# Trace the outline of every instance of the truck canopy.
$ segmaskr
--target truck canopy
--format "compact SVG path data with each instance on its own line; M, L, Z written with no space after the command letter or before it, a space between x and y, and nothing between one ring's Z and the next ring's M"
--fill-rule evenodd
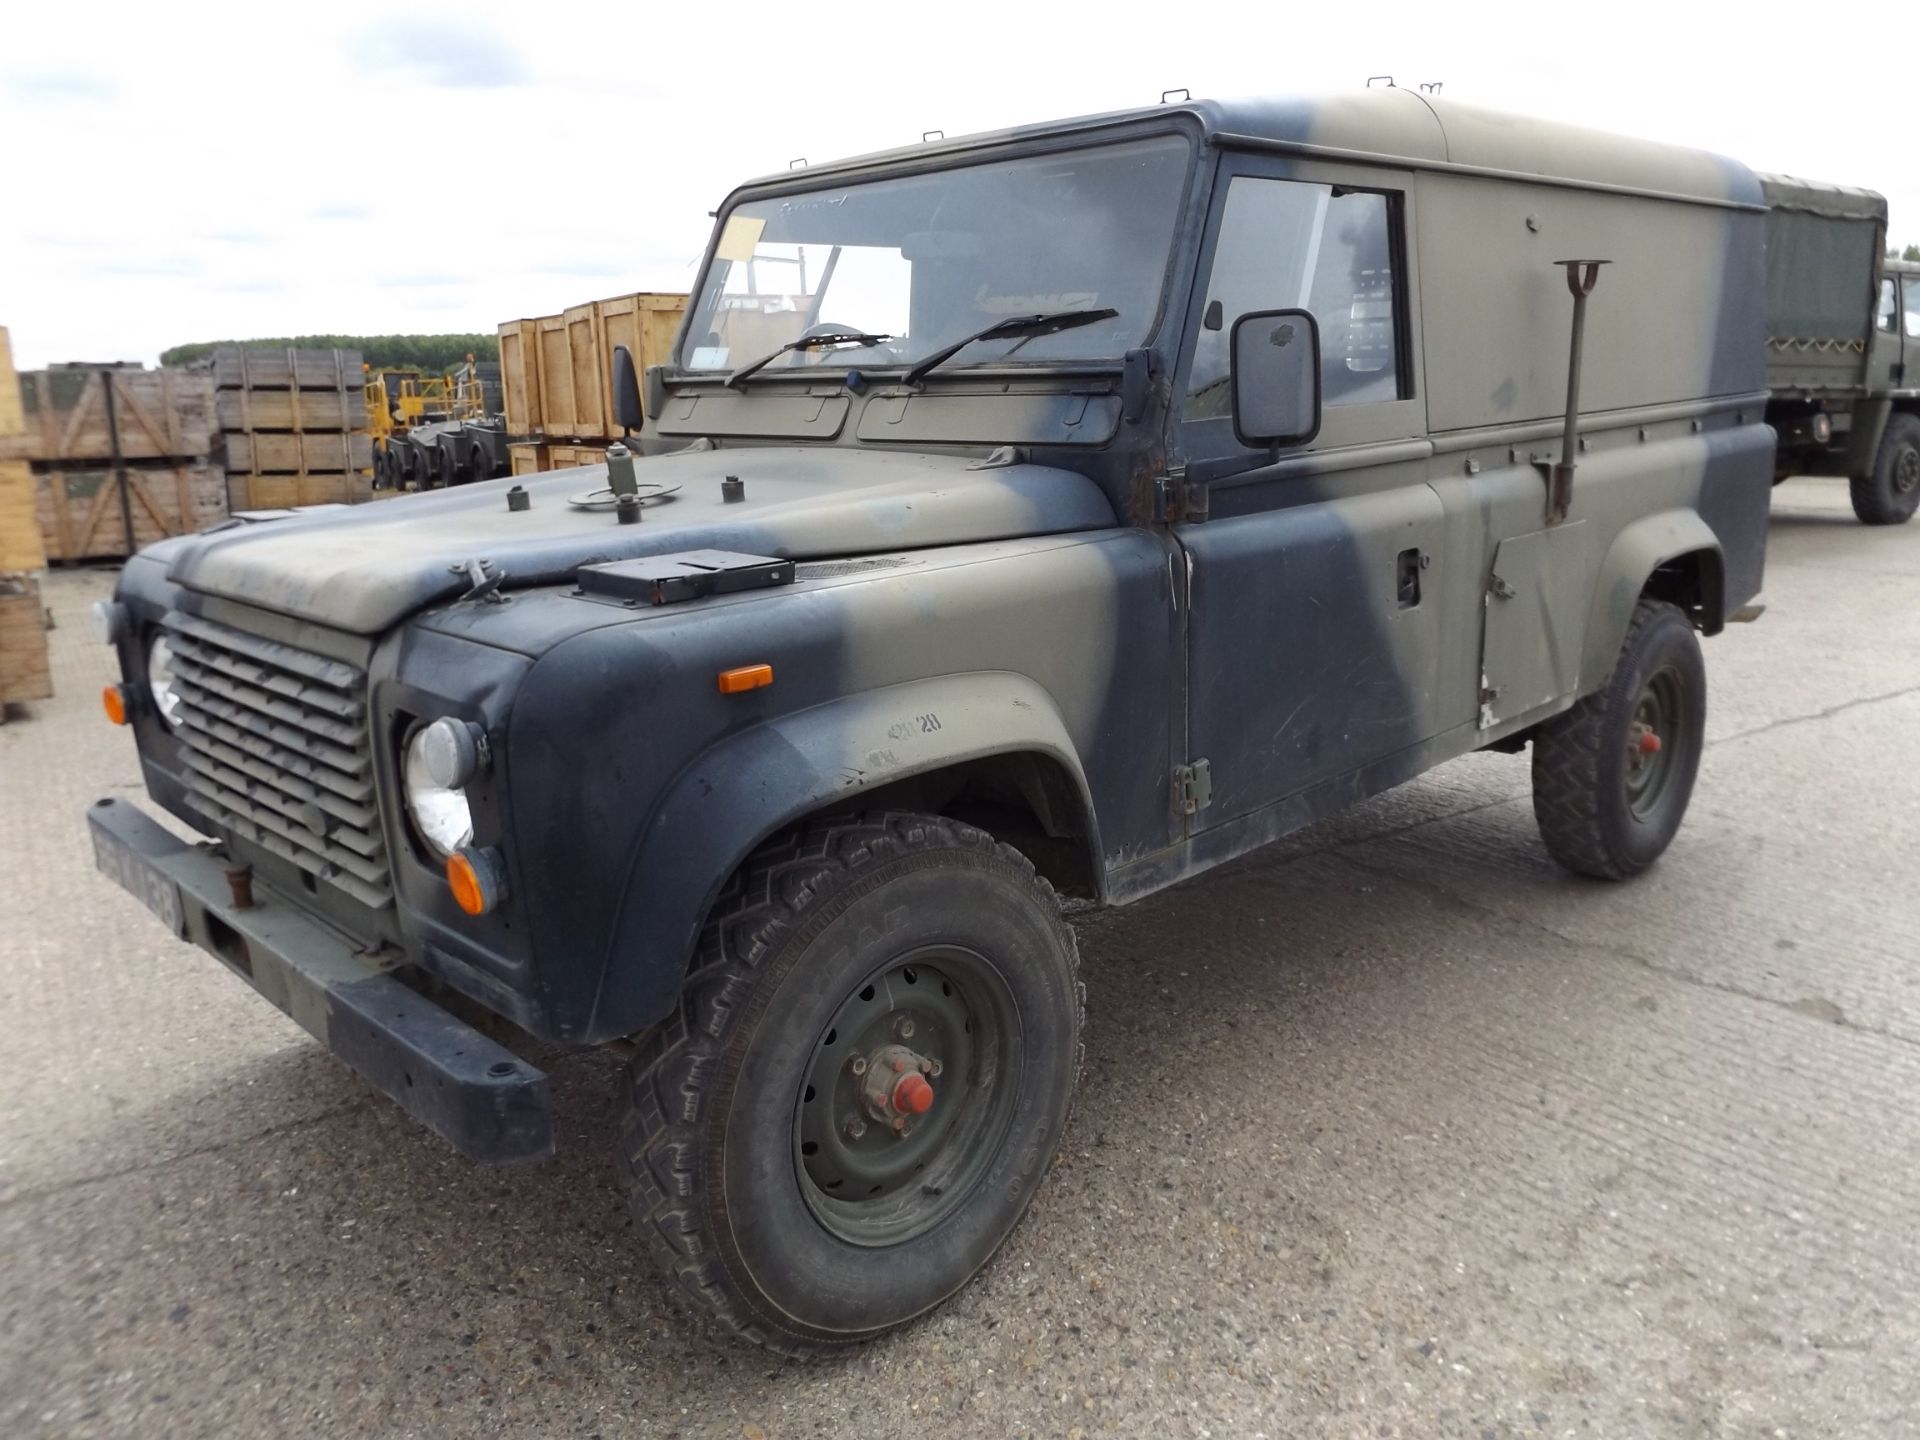
M1876 192L1786 176L1758 175L1769 210L1767 229L1767 294L1770 364L1775 384L1806 384L1808 368L1822 371L1863 370L1887 221L1887 202ZM1828 374L1828 381L1841 381L1839 374Z

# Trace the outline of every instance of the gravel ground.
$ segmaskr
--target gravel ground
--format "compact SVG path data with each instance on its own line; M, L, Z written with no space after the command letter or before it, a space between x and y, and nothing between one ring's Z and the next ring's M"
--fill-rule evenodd
M561 1153L551 1164L501 1173L470 1166L373 1094L210 958L165 939L138 904L92 873L81 811L97 795L138 791L131 744L97 717L107 660L83 622L106 574L52 576L57 698L0 727L0 1006L12 1024L0 1100L0 1435L789 1436L1883 1436L1920 1434L1920 1222L1920 901L1920 526L1874 532L1853 523L1840 484L1800 481L1776 492L1765 619L1708 643L1711 743L1689 821L1669 857L1638 883L1606 887L1560 874L1536 842L1523 757L1476 756L1179 889L1079 923L1092 1017L1082 1094L1058 1164L1028 1218L984 1276L929 1320L844 1360L781 1362L723 1339L655 1276L629 1230L604 1134L615 1061L593 1053L554 1062Z

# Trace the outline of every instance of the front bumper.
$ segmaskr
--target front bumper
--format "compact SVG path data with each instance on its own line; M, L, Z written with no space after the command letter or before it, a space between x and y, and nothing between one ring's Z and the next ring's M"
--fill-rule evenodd
M387 973L364 963L348 941L304 912L256 886L254 905L236 908L222 863L208 848L183 842L126 800L101 799L87 813L98 867L148 906L167 928L217 957L411 1116L477 1162L507 1163L544 1158L553 1151L551 1102L545 1074Z

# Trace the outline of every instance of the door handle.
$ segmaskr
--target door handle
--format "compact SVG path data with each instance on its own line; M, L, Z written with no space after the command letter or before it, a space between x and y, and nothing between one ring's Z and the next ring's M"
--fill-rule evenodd
M1402 609L1412 608L1418 605L1421 599L1420 574L1426 563L1426 558L1416 546L1401 551L1396 558L1396 587L1398 607Z

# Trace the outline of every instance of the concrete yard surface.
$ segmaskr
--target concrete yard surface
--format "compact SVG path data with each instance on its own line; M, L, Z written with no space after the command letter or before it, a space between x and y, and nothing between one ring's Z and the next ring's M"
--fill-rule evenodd
M559 1113L559 1157L509 1172L472 1166L371 1091L209 956L168 940L137 902L94 874L82 813L97 796L140 793L133 744L98 713L111 662L84 619L109 574L51 575L56 700L16 711L0 732L0 1005L9 1022L0 1100L0 1436L1083 1437L1920 1436L1920 524L1880 531L1853 522L1842 482L1794 481L1776 491L1764 619L1707 642L1710 744L1689 818L1669 856L1638 882L1604 886L1559 872L1537 841L1525 757L1476 756L1156 898L1077 920L1090 1001L1086 1073L1061 1155L1026 1220L979 1280L925 1322L831 1363L787 1363L729 1341L656 1276L624 1212L607 1131L619 1059L601 1052L550 1056Z

